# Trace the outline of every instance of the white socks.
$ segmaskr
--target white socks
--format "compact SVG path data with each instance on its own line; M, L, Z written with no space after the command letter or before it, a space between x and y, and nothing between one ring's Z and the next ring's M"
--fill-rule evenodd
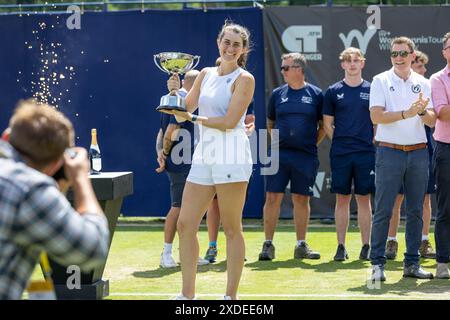
M305 240L297 240L297 244L298 246L303 245L301 244L305 242Z
M429 236L427 235L422 235L422 241L429 240ZM388 236L387 240L389 241L393 240L397 241L397 238L395 237L390 237Z
M164 243L164 247L163 252L164 255L171 255L172 253L172 243Z

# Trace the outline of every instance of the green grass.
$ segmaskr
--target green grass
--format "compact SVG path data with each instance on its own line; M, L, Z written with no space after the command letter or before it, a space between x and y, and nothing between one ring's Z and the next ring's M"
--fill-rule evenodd
M260 220L244 221L249 227L244 228L247 261L244 268L239 290L240 299L415 299L450 299L450 282L446 280L416 280L402 277L402 263L404 248L404 227L399 228L399 254L396 260L388 262L386 266L387 280L379 289L368 289L366 282L370 268L370 262L358 260L361 243L358 228L352 224L347 235L347 248L350 259L344 262L334 262L333 257L337 246L334 226L315 225L309 228L307 240L312 249L319 251L322 256L320 260L293 260L293 253L296 240L292 221L281 220L275 235L276 259L270 262L258 262L258 255L261 249L264 236ZM181 268L167 269L160 269L159 262L163 241L163 222L158 219L143 219L137 218L122 220L115 232L103 279L110 280L110 295L107 299L168 299L181 291ZM199 267L197 278L197 293L200 299L218 299L224 294L226 282L225 240L222 231L219 236L219 254L217 263ZM202 257L206 250L208 242L206 228L202 224L199 234L200 248ZM436 260L422 260L422 265L429 271L435 272ZM178 241L176 237L174 244L174 257L178 260ZM429 236L433 243L433 232ZM39 273L36 269L34 277Z
M399 239L399 257L395 260L386 264L387 280L379 289L368 289L366 282L370 266L370 262L358 260L360 245L360 235L356 226L351 226L347 238L347 248L350 259L343 263L333 262L336 246L335 226L316 226L310 227L307 239L312 248L321 252L321 260L293 260L293 253L295 242L295 234L292 225L285 221L281 223L277 230L274 241L276 248L276 259L270 262L261 262L257 260L264 238L260 220L252 227L244 228L246 243L246 262L241 281L239 294L242 299L434 299L450 299L450 283L445 280L419 280L402 278L402 263L404 248L404 229L400 228ZM155 221L150 224L132 225L121 225L116 229L103 279L110 279L110 299L167 299L181 290L181 275L180 268L170 269L159 269L159 261L163 238L163 225ZM217 263L199 267L197 278L197 293L201 299L217 299L224 293L226 277L225 239L221 231L219 238L219 254ZM199 233L201 256L205 252L208 242L206 228L202 226ZM434 260L423 260L422 265L428 270L434 272L436 264ZM175 257L179 256L177 238L174 243Z

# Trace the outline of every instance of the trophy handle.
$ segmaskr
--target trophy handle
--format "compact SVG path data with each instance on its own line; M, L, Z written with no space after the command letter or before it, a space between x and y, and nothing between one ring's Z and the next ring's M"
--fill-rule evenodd
M157 58L159 58L159 54L155 54L157 55L154 55L154 62L157 67L162 71L165 73L169 74L170 75L171 73L161 67L158 62Z
M193 60L197 59L196 60L196 63L192 66L191 70L196 68L196 67L198 64L200 60L200 56L194 56Z

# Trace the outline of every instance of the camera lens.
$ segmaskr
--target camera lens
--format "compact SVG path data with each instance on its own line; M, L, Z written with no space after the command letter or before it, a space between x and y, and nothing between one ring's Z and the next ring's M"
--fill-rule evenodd
M52 176L55 181L57 181L63 179L67 179L65 174L64 165L62 165L58 171Z

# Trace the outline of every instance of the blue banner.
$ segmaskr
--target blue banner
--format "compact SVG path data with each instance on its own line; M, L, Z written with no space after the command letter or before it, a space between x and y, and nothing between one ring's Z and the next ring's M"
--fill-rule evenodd
M45 14L0 16L0 33L4 46L0 53L0 59L3 63L0 79L0 130L6 127L15 105L21 99L36 97L58 107L74 124L76 132L76 145L89 148L91 128L97 128L98 140L102 155L103 171L134 171L134 194L125 199L122 211L127 216L164 216L170 207L170 195L167 175L155 173L156 163L155 141L160 125L160 115L155 110L161 96L167 93L166 84L168 75L158 70L153 61L153 54L166 51L178 51L202 56L198 69L213 65L218 55L216 40L219 30L227 18L244 25L251 31L254 46L250 55L247 68L256 78L255 111L257 128L265 128L264 85L264 51L262 21L262 11L257 8L222 9L167 11L158 10L85 13L81 15L79 28L70 29L66 23L71 14ZM255 174L249 192L249 199L244 210L245 217L261 217L264 193L262 176Z

